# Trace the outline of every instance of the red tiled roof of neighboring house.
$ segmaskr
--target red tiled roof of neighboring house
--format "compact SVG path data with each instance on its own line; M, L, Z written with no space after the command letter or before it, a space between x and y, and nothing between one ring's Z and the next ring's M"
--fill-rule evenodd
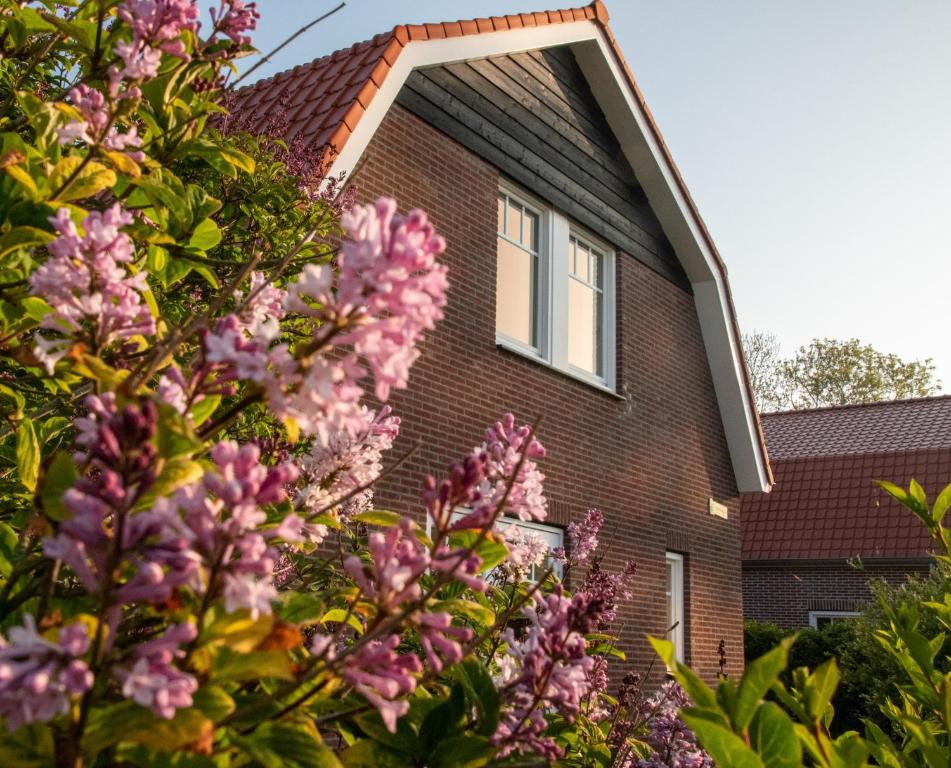
M657 144L723 279L726 309L734 343L742 359L741 335L724 262L661 133L608 24L609 14L602 0L594 0L590 5L576 8L488 17L450 22L397 26L368 40L254 83L237 91L231 111L238 119L240 127L261 131L268 130L275 121L286 126L286 139L302 138L328 153L341 153L403 49L412 42L466 36L547 25L589 21L599 26L629 86L647 119L648 127ZM753 399L749 372L743 365L740 385L745 391L756 443L767 485L773 482L763 431Z
M934 397L766 414L761 416L771 459L776 460L799 457L942 448L951 448L951 396Z
M762 415L775 481L770 494L743 494L741 505L742 553L744 561L871 559L920 559L928 556L932 543L922 523L874 484L879 479L905 486L913 479L921 483L932 499L951 481L951 396L928 398L767 414Z
M919 480L932 499L951 479L951 449L810 457L773 462L775 484L770 494L743 494L741 510L742 560L812 560L843 559L858 556L864 559L887 558L893 559L922 558L930 551L930 539L922 523L873 483L879 479L906 486L911 479Z

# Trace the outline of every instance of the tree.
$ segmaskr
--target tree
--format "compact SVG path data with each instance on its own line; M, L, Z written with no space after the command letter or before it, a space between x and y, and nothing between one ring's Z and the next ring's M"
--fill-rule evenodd
M855 338L842 341L831 339L815 339L788 358L781 357L778 343L774 335L759 330L743 336L745 354L757 407L762 411L813 408L838 405L866 403L932 395L940 391L941 383L935 376L935 367L930 359L907 362L895 354L881 352Z
M815 339L807 346L803 346L790 358L782 362L781 371L788 407L805 408L876 402L888 400L928 396L940 391L940 383L935 377L935 367L930 359L907 362L894 354L880 352L854 338L844 341L829 339Z
M757 407L761 411L777 410L783 402L783 382L779 343L775 335L767 332L755 330L743 336L743 344L754 397Z

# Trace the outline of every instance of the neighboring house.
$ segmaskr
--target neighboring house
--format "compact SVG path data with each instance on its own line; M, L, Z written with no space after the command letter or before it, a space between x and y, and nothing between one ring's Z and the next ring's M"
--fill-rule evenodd
M870 599L869 579L884 579L895 585L904 582L907 575L928 573L930 540L923 524L876 485L875 480L886 480L906 487L913 478L922 484L932 500L951 479L951 396L768 414L761 416L776 484L770 494L744 494L741 507L743 552L744 613L747 619L772 621L788 628L815 627L855 615Z
M618 570L630 558L639 566L634 599L621 610L621 647L641 673L652 658L645 634L663 635L672 623L679 653L709 678L717 672L717 644L725 639L730 672L738 673L742 660L739 492L766 491L771 480L744 364L724 267L615 42L600 1L586 8L402 27L241 90L236 110L257 126L283 111L292 134L336 150L331 173L345 172L363 201L392 194L402 209L423 208L446 238L452 288L445 319L426 341L407 390L392 397L404 425L394 455L420 440L420 449L377 489L377 504L403 511L418 510L420 483L482 440L483 427L510 410L529 424L539 417L551 514L540 530L554 545L565 541L564 527L596 505L607 517L601 538L606 567Z

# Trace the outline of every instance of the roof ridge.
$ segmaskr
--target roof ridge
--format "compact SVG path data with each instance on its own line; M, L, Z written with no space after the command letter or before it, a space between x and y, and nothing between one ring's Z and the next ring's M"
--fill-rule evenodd
M842 404L812 408L790 409L781 411L765 412L759 413L762 419L835 411L903 405L913 405L921 403L947 400L951 400L951 394L940 394L913 398L902 398L864 403L856 403Z

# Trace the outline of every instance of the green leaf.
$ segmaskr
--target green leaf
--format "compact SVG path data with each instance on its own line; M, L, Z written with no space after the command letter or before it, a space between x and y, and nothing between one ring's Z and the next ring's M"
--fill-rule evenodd
M300 766L300 768L339 768L341 764L334 752L321 742L314 731L301 724L278 722L263 722L249 735L236 740L237 744L254 760L268 768L285 768L289 766Z
M51 233L36 227L28 226L19 226L9 230L0 237L0 257L4 256L16 249L32 247L48 244L54 237ZM32 297L26 297L20 301L24 304ZM44 304L41 299L36 299Z
M477 718L475 733L490 737L497 729L499 719L500 699L497 689L488 672L480 661L474 658L466 658L453 669L456 680L461 684L469 702L475 709Z
M239 653L228 647L222 647L216 656L212 668L212 678L217 681L234 681L241 682L263 678L294 679L288 654L282 651L255 651Z
M74 485L79 475L77 466L68 453L61 451L55 454L45 475L40 497L44 513L51 519L61 521L69 518L70 514L63 503L63 494Z
M216 722L231 714L236 708L234 700L228 693L218 686L208 685L198 690L193 696L194 707L200 710L211 720Z
M834 658L830 658L809 675L803 688L803 700L808 716L816 721L820 721L825 717L830 706L831 700L838 686L840 675Z
M951 504L951 485L947 485L940 493L936 499L932 508L932 517L936 524L941 524L945 515Z
M727 728L700 715L693 709L689 709L682 712L682 718L694 732L701 744L719 766L728 766L732 768L765 768L764 762L752 751L748 748L741 738Z
M343 752L340 756L341 763L348 768L407 768L405 756L386 748L378 742L368 739L359 741Z
M18 543L18 537L16 532L11 526L6 523L0 523L0 574L5 578L9 576L12 571Z
M324 603L318 596L304 592L281 592L279 595L278 614L284 622L297 625L310 625L319 622L324 610Z
M210 417L217 409L222 399L220 395L206 395L191 407L190 414L195 425L200 425Z
M649 636L649 641L663 661L672 671L677 680L698 707L718 707L717 699L713 691L688 667L677 662L674 644L668 641Z
M487 765L495 753L495 749L490 744L487 736L472 734L460 734L441 741L431 753L427 765L431 768L476 768Z
M84 164L81 156L71 155L61 159L54 168L49 180L50 188L55 195L55 199L62 202L87 198L105 189L113 187L117 180L116 174L110 169L96 161L89 161Z
M767 702L758 708L752 720L749 731L750 744L768 768L797 768L802 765L802 750L792 722L788 715L774 702Z
M21 727L11 734L5 727L0 732L0 764L6 768L44 768L54 764L54 744L51 730L47 725L34 724Z
M159 718L149 710L129 700L91 710L82 745L83 752L88 755L94 755L122 741L137 743L161 751L173 751L197 740L212 725L210 720L196 708L178 710L172 719Z
M32 420L24 417L20 422L17 430L16 453L16 462L20 481L30 492L35 492L38 478L41 460L41 451Z
M782 639L777 646L759 658L747 665L739 685L731 717L732 722L738 732L744 731L750 723L758 705L787 665L789 650L797 637L793 635Z
M193 231L192 235L187 244L188 247L195 248L206 251L216 246L221 241L222 237L219 227L213 219L206 218L197 225Z
M353 516L353 521L369 525L374 525L388 527L394 526L399 524L401 517L398 513L382 510L369 510Z
M364 628L362 624L353 612L342 608L335 608L328 611L321 617L320 622L324 624L331 623L343 623L345 622L361 635L363 634Z
M420 748L424 755L429 755L441 741L452 736L461 734L466 721L466 702L463 686L456 684L452 686L449 698L442 702L427 713L419 729Z
M409 756L418 757L424 756L420 753L420 740L408 717L401 717L397 722L395 733L390 733L378 712L373 711L357 715L353 718L355 722L367 737L379 742L389 748Z

